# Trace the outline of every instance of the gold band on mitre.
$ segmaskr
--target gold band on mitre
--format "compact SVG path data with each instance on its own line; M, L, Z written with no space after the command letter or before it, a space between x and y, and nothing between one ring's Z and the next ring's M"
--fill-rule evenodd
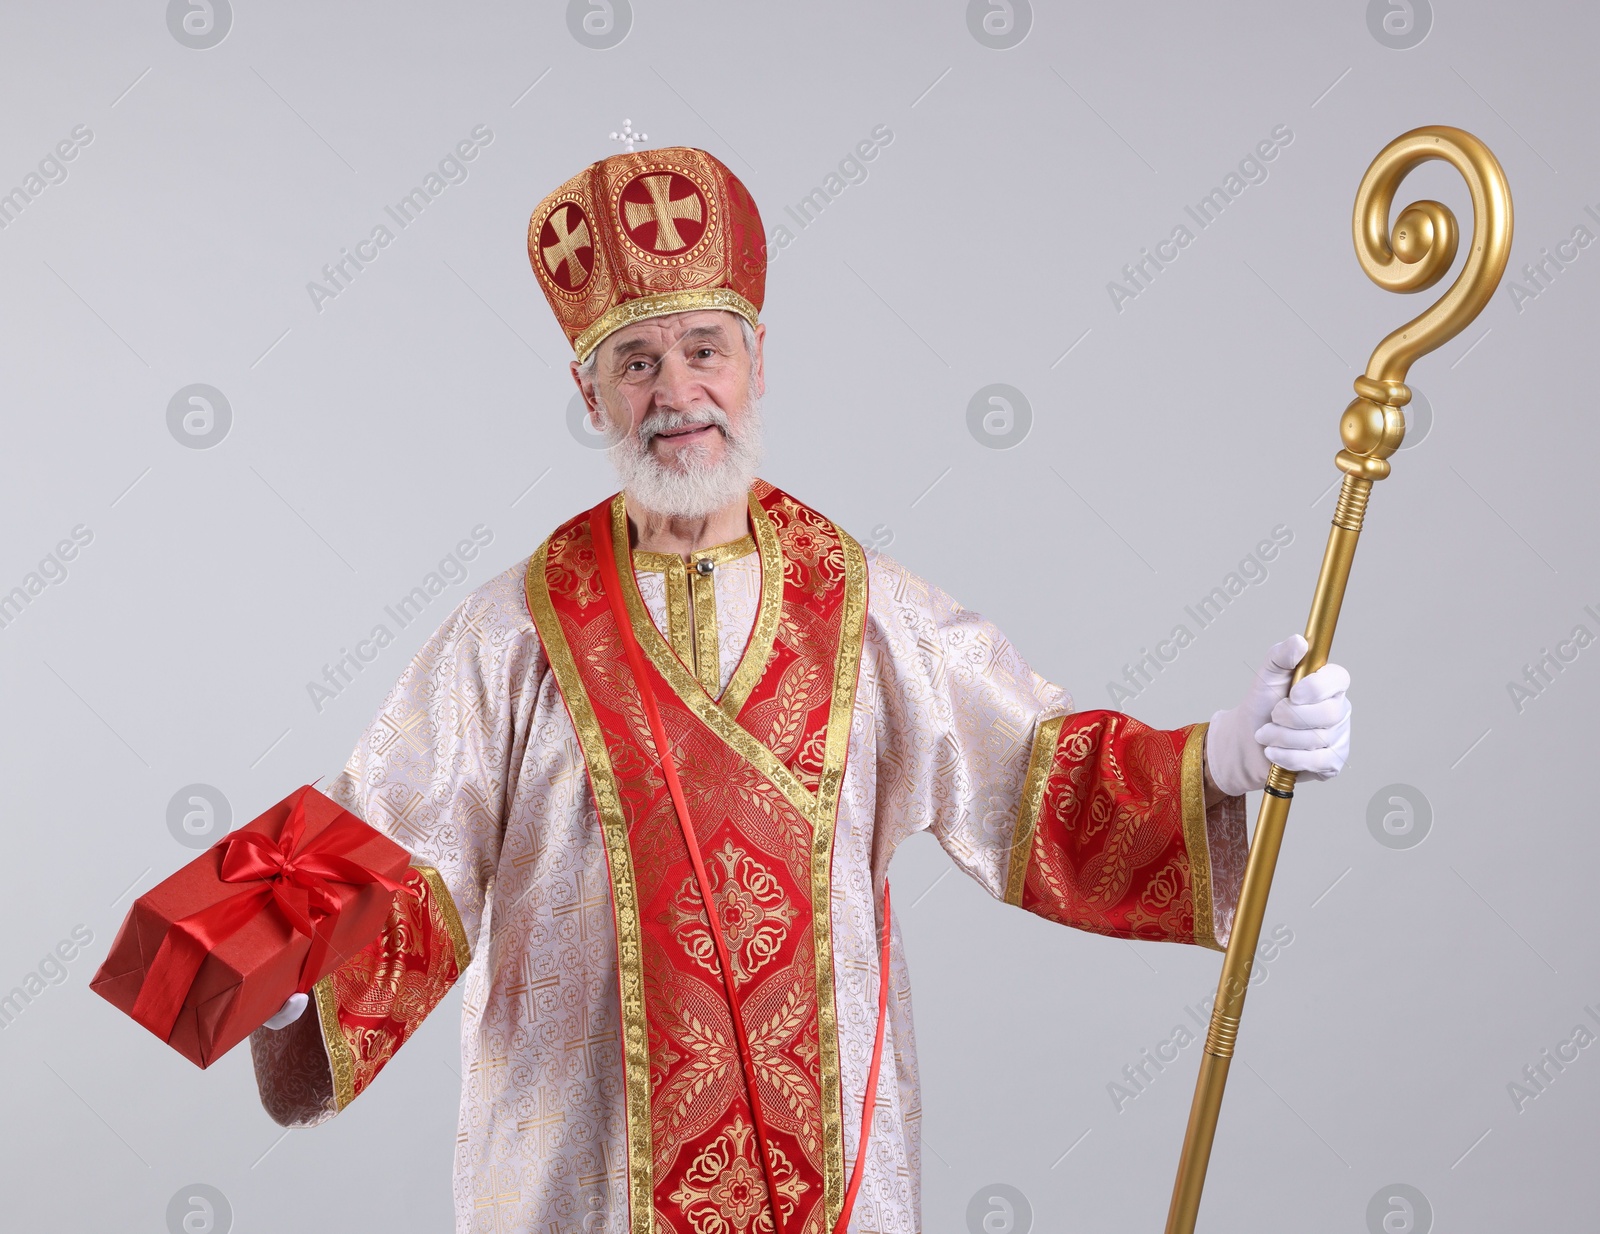
M584 363L604 338L623 327L643 319L689 311L717 309L736 312L753 326L759 324L757 308L741 294L721 287L684 290L650 295L628 300L612 307L578 336L573 346L579 363Z

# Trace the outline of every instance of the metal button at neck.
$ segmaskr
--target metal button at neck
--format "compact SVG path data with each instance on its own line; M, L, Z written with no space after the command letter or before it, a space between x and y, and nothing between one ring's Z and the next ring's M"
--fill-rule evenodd
M702 558L697 560L693 563L695 571L702 576L709 576L713 574L715 566L714 560L707 558Z

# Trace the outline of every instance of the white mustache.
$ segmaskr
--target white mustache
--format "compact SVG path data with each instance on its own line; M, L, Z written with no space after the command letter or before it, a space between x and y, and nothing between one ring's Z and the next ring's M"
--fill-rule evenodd
M642 447L648 448L655 437L663 433L707 426L716 426L726 438L731 436L729 418L720 408L710 405L682 411L660 411L649 414L641 422L636 434Z

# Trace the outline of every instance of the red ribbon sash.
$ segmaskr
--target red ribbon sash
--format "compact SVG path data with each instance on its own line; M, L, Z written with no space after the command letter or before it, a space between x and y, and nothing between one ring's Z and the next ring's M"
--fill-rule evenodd
M205 957L257 916L269 903L274 904L293 929L311 940L296 991L308 993L326 961L332 931L336 928L343 904L329 884L377 884L392 892L402 890L403 885L345 855L365 841L368 827L346 812L314 839L302 844L308 784L298 792L276 842L253 830L230 833L214 846L222 851L221 878L228 883L257 882L254 886L171 924L151 964L130 1014L164 1040L168 1039Z

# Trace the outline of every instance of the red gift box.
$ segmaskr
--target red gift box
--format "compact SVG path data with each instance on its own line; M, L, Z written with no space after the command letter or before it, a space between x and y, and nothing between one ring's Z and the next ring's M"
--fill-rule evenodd
M222 840L135 901L90 987L203 1069L259 1027L296 991L304 992L379 935L411 860L407 851L308 785Z

